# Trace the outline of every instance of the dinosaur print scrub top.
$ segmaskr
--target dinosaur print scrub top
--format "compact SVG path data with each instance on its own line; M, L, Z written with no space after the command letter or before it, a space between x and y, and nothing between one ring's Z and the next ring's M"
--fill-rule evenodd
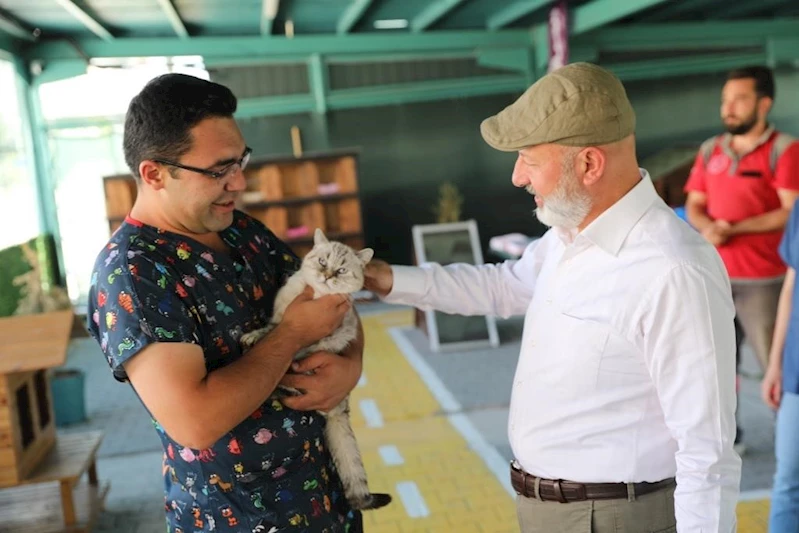
M232 253L219 253L189 238L140 223L128 217L96 259L89 298L88 329L100 345L117 380L126 381L123 363L148 344L156 342L194 343L202 347L209 373L234 361L243 355L238 340L243 333L265 326L270 318L276 291L299 266L299 260L289 248L257 221L237 211L232 225L220 234ZM301 412L286 408L278 401L269 400L209 449L199 450L180 446L153 420L164 449L163 468L167 530L171 533L219 532L223 533L280 532L361 532L361 514L350 509L323 438L324 419L315 412Z

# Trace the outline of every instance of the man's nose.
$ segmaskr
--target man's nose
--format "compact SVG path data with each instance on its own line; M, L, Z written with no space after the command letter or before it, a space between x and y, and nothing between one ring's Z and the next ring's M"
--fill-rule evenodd
M236 170L228 178L225 188L228 192L232 192L241 191L246 189L247 182L246 177L241 167L237 165Z
M518 158L515 164L512 175L512 183L517 187L526 187L530 183L529 174L529 168L522 162L521 158Z

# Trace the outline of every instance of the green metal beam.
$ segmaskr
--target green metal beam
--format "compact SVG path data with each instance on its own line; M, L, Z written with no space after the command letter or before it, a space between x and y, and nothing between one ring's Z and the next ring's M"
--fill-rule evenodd
M464 0L437 0L424 9L424 10L412 19L410 26L412 32L419 32L423 31L431 25L443 17L452 10L464 2Z
M476 57L476 49L460 49L462 50L444 51L432 51L421 54L412 52L372 54L325 54L325 59L328 64L339 64L373 62L398 62L423 60L428 61L472 58Z
M735 68L751 64L761 64L765 62L765 54L761 53L747 54L719 54L697 55L675 58L643 61L631 63L602 65L615 73L622 81L645 80L651 80L671 77L722 72Z
M199 55L210 58L221 58L264 57L273 58L302 55L306 56L321 51L327 54L357 54L416 53L420 55L430 52L442 52L471 49L490 46L523 46L529 44L529 34L525 29L492 33L483 31L421 33L410 36L406 34L353 34L344 39L337 35L282 37L196 37L189 39L167 38L122 38L109 42L93 39L77 40L76 44L89 58ZM81 57L70 42L41 42L28 48L25 56L29 59L75 59Z
M578 44L591 44L604 51L682 50L717 48L730 48L763 45L767 37L790 37L796 35L799 24L799 18L788 18L784 19L712 22L697 22L650 24L640 24L607 28L602 31L576 39Z
M550 4L552 0L521 0L511 4L490 16L487 21L487 26L489 30L497 30L506 26Z
M32 31L28 30L15 20L0 12L0 31L1 31L15 38L31 41L35 41L35 37Z
M746 15L757 12L762 12L785 4L785 0L759 0L755 2L740 2L728 5L724 8L714 10L713 17L719 19L733 18Z
M79 59L74 60L65 60L45 63L41 64L41 71L32 78L33 84L37 87L44 83L62 80L86 74L87 70L87 64L85 60Z
M273 96L239 99L236 113L235 114L236 118L244 119L257 117L309 112L315 111L315 104L314 97L310 94L294 94L290 95Z
M523 47L519 48L489 48L477 50L477 61L478 65L491 68L495 68L514 71L527 76L531 75L531 69L534 76L534 63L533 50L529 47Z
M638 23L646 23L657 22L676 19L680 15L684 13L689 13L703 8L718 1L719 0L682 0L678 2L673 2L665 6L654 13L637 18Z
M531 37L533 44L535 57L534 58L535 76L533 80L537 79L543 76L547 73L550 52L549 47L548 28L547 24L542 23L534 26L531 30Z
M109 41L114 39L113 35L108 30L71 0L54 0L64 9L96 35L102 39Z
M768 39L766 48L767 52L768 64L774 67L781 63L789 63L799 60L799 37L781 37Z
M309 74L309 82L315 105L315 110L320 113L327 113L327 93L329 92L328 73L327 66L320 54L312 54L308 63Z
M12 56L16 56L20 55L19 45L19 41L13 39L8 35L0 32L0 53L6 53Z
M280 0L263 0L261 15L260 32L262 36L267 36L272 35L273 24L279 10L279 4Z
M347 109L387 105L394 105L438 100L520 92L526 88L525 76L509 75L507 76L493 76L429 81L372 87L336 90L331 92L328 97L328 105L330 109Z
M573 10L570 14L571 23L570 30L570 35L578 35L601 27L640 11L647 9L667 1L668 0L626 0L622 2L615 0L594 0Z
M337 24L337 33L341 35L346 34L355 26L371 5L373 0L353 0L349 7L345 11L342 15Z
M171 0L157 0L158 4L164 12L176 34L181 38L189 38L189 34L180 16Z

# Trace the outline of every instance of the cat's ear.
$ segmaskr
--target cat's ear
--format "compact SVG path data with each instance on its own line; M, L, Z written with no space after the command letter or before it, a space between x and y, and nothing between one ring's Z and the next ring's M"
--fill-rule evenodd
M367 264L372 258L374 254L374 250L370 248L365 248L357 252L357 256L362 260L364 264Z
M317 245L321 244L325 244L329 242L324 233L320 228L316 228L314 235L314 244Z

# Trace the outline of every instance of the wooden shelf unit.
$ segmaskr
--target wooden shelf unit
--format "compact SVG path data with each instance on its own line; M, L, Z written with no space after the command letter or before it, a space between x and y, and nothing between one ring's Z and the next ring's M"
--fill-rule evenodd
M321 228L332 240L339 240L357 249L364 247L361 205L359 195L357 153L349 151L308 154L300 157L289 156L253 159L245 171L247 189L242 195L238 208L259 220L284 241L302 258L312 247L314 229ZM135 201L136 185L132 175L115 175L104 177L107 221L112 232L121 224Z

